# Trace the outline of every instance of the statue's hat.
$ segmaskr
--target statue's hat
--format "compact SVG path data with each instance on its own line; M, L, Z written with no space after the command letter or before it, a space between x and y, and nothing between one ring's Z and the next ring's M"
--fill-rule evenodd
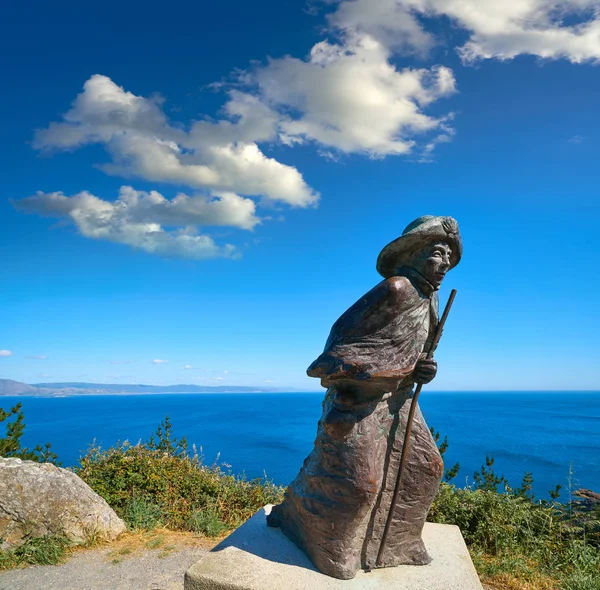
M411 264L414 255L422 248L440 242L447 242L451 249L450 263L452 268L459 263L462 253L462 242L457 222L454 218L446 216L435 216L427 215L418 218L409 224L404 230L401 236L384 247L377 259L377 270L385 279L395 275L399 267Z

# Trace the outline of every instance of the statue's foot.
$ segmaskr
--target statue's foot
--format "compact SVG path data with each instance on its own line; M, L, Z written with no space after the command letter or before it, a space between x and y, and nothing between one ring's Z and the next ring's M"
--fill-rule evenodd
M371 562L370 559L362 568L366 570L388 567L395 567L401 565L428 565L432 561L422 541L420 541L409 547L399 548L395 548L385 551L383 557L382 562L379 566L375 561Z

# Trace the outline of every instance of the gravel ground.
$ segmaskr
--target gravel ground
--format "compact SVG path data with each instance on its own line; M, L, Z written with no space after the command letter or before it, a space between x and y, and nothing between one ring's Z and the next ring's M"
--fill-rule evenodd
M184 572L208 551L198 547L188 547L166 553L159 550L144 550L131 555L115 556L114 550L109 548L90 550L74 554L65 564L54 566L38 566L4 572L0 572L0 590L179 590L183 589Z
M201 538L190 533L163 530L142 534L125 534L113 543L97 548L76 550L64 564L55 566L37 566L0 572L0 590L183 590L184 572L219 542L222 538ZM503 585L483 584L484 590L507 590Z
M205 548L193 547L171 552L167 555L155 550L147 550L132 556L126 556L117 563L113 563L114 552L109 549L91 550L74 555L65 564L56 566L38 566L4 572L0 572L0 590L182 590L185 571L208 552ZM484 590L504 590L500 587L484 584Z

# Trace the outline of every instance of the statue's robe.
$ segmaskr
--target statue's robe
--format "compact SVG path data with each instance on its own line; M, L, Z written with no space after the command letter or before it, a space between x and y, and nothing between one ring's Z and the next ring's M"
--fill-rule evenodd
M333 326L324 351L309 367L308 374L320 378L327 390L313 450L305 460L300 472L286 491L283 502L274 508L267 521L270 526L277 526L305 552L321 572L340 579L351 579L359 568L370 569L377 567L376 561L395 486L414 381L410 378L417 361L430 344L438 319L437 294L425 280L407 271L408 276L397 276L384 280L346 311ZM393 508L393 520L381 563L383 567L405 564L427 564L430 560L421 538L422 529L443 473L443 461L421 413L417 408L398 502Z

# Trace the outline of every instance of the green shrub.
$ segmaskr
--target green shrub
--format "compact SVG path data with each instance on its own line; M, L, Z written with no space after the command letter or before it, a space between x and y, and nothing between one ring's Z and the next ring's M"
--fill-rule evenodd
M191 513L188 524L190 530L211 537L216 537L223 533L228 528L220 519L216 510L212 508L206 508L202 510L196 510Z
M145 499L137 498L133 497L125 506L123 512L123 519L131 530L135 531L146 530L152 530L163 525L162 517L163 515L162 509L157 505Z
M531 582L530 588L560 588L564 590L600 590L600 559L599 538L593 533L599 523L593 512L581 512L577 507L552 502L536 501L522 493L522 488L502 493L488 489L459 488L443 482L429 514L429 521L458 525L466 541L478 572L484 578L506 580L506 576L524 583ZM546 585L550 579L561 585Z
M38 445L33 449L29 449L21 446L21 439L24 433L25 424L24 419L24 414L21 410L22 404L18 403L7 412L0 407L0 423L6 421L5 430L5 436L0 438L0 457L10 458L11 457L40 462L49 462L59 465L58 456L52 452L50 443L46 443L44 446ZM12 417L13 421L9 421Z
M247 480L224 471L217 465L207 466L196 452L188 454L185 439L178 440L172 437L170 423L167 418L148 442L132 445L124 442L108 449L93 445L80 460L80 465L75 471L95 491L131 526L146 527L153 520L145 518L151 513L161 515L155 521L171 529L194 530L201 511L216 515L209 529L214 530L217 520L228 528L237 526L266 504L280 502L284 490L265 479Z

